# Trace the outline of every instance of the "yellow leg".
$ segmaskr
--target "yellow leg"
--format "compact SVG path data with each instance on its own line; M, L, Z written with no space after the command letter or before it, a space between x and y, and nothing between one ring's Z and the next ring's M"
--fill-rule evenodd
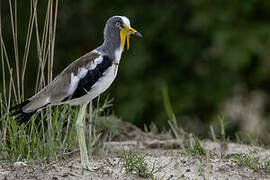
M82 167L88 170L92 171L96 170L92 168L91 167L89 163L87 151L85 139L84 129L83 124L83 118L84 118L87 105L86 103L85 105L81 105L79 113L77 118L76 125L77 134L79 143L80 151L81 163Z

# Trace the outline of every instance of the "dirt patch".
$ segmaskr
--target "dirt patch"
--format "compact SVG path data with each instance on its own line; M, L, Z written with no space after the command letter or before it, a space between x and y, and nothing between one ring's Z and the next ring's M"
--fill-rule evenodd
M150 170L153 166L157 167L166 166L154 175L156 179L240 179L270 179L270 174L259 172L255 172L245 167L240 166L233 162L232 161L231 156L236 153L247 153L254 152L260 159L270 158L270 151L259 147L255 147L244 145L229 143L226 150L222 152L220 145L217 143L209 141L204 141L201 143L204 148L216 154L213 156L194 156L187 154L185 150L177 149L150 148L137 141L126 141L124 142L110 142L106 143L108 150L105 155L91 158L91 164L95 167L99 168L97 171L93 172L81 169L80 166L79 154L75 153L66 160L58 160L47 165L41 163L35 162L31 165L15 165L12 163L1 163L0 170L0 175L1 179L92 179L116 179L120 180L129 179L145 179L135 174L126 173L123 167L123 162L119 155L124 150L122 149L146 153L149 154L145 157L147 165ZM157 141L158 147L162 144L166 144L166 142ZM169 140L169 144L173 143L177 144L176 140ZM152 142L151 147L153 146L154 142Z
M182 142L175 139L169 134L158 135L151 133L146 134L136 127L124 122L118 122L126 130L120 129L112 138L113 141L108 142L104 142L105 149L103 153L99 155L90 158L90 163L99 170L92 172L84 170L80 167L80 163L79 150L63 157L63 158L48 164L41 163L37 161L33 161L31 165L19 162L15 163L0 162L0 179L55 179L53 180L62 179L115 179L119 180L140 179L147 179L135 173L126 173L121 156L124 150L146 154L145 161L150 172L153 167L157 168L164 167L153 175L155 179L169 179L173 180L178 179L270 179L269 171L260 171L252 170L233 161L234 154L249 154L261 160L270 159L270 150L264 149L260 147L230 143L224 146L216 142L208 141L200 141L200 143L207 153L204 156L188 153L187 149L183 149Z

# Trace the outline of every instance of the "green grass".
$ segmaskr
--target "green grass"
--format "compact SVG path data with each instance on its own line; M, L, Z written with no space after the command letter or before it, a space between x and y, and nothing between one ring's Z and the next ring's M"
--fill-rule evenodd
M166 111L168 118L169 118L167 122L172 132L172 133L175 137L177 139L181 142L180 145L182 149L186 149L184 148L188 147L188 143L189 139L188 135L184 130L180 124L177 120L172 107L170 100L167 86L164 85L162 89L162 94L164 107Z
M201 146L198 138L196 137L194 137L194 143L192 147L188 148L187 147L187 152L190 154L194 156L195 155L206 156L207 154L206 150Z
M168 164L164 165L165 166L156 167L155 164L151 167L153 168L149 168L145 158L148 155L145 153L138 153L130 151L126 151L124 150L120 156L123 162L123 168L125 169L126 173L132 173L137 175L141 177L147 178L154 179L154 174L155 174L165 168Z
M1 112L0 121L1 132L0 141L0 159L3 160L14 161L31 160L36 159L45 162L49 162L63 156L65 153L78 150L77 137L75 126L75 121L77 117L79 107L70 107L66 105L52 107L51 115L52 125L50 129L48 129L47 123L48 110L44 110L41 112L36 114L28 123L21 126L17 126L15 119L8 115L8 109L6 108ZM98 126L98 131L95 133L105 133L100 130L102 129L108 132L113 132L116 128L110 124L111 120L110 116L104 118L104 122ZM96 153L102 145L100 141L97 141L97 135L96 139L86 136L86 142L94 142L89 145L91 150ZM102 104L103 109L95 110L92 114L97 114L101 110L103 111L110 106L107 104L111 101L105 101L103 105ZM89 127L89 122L85 121L85 128ZM2 103L0 107L6 107ZM87 116L86 120L88 120Z
M8 116L8 110L5 114L1 114L0 120L1 122L1 132L3 132L3 136L1 138L1 144L0 149L1 159L6 160L13 161L17 161L34 159L38 159L47 162L57 158L66 151L73 150L76 146L76 135L75 128L72 128L72 125L77 113L76 109L72 109L66 106L60 106L53 109L52 114L52 128L48 129L44 124L46 122L48 114L47 112L37 113L28 124L24 124L21 126L17 126L14 118ZM49 130L50 132L50 138L49 135Z
M258 160L260 159L258 158L251 154L254 154L250 152L249 154L244 154L242 153L233 155L233 160L231 161L239 165L247 168L254 171L255 172L270 173L270 162L269 157L266 159L262 161Z
M226 134L224 121L224 117L219 115L218 114L217 118L220 124L220 129L221 133L220 131L221 137L221 142L224 143L226 142Z
M88 144L88 146L90 145L90 153L92 153L92 155L100 155L106 153L108 149L104 144L103 142L113 141L111 140L122 132L120 131L124 131L124 128L119 125L119 121L117 117L112 115L106 115L104 116L99 116L96 120L95 126L92 128L95 128L95 132L96 136L91 136L93 137L88 136L88 137L90 144Z

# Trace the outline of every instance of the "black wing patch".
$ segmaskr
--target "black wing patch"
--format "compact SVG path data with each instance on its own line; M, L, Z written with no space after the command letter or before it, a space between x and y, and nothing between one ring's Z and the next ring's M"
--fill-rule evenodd
M101 63L97 65L95 69L91 70L88 71L84 78L80 79L77 87L75 91L69 100L72 99L78 98L86 94L97 81L102 77L104 72L111 66L112 66L112 60L107 56L103 56L103 59Z

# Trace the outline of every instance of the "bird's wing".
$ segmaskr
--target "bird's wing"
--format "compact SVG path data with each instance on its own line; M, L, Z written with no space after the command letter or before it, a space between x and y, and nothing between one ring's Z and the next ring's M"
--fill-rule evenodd
M70 99L78 97L84 93L86 94L85 89L87 90L91 88L91 84L96 80L95 75L98 73L96 69L98 65L103 63L103 56L95 52L91 52L81 57L72 63L66 68L50 83L43 89L34 96L29 99L30 102L22 108L24 111L29 112L44 107L48 105L52 105L57 104Z
M112 65L112 60L107 56L100 56L100 57L96 59L94 64L92 64L90 68L88 68L86 73L85 76L81 77L78 82L75 91L69 96L68 100L69 100L82 97L83 96L88 93L94 84L102 77L104 72Z
M37 111L49 105L52 105L64 103L66 101L80 97L87 93L103 74L103 73L108 67L112 65L111 59L106 56L102 56L97 52L93 51L81 57L72 63L66 68L50 83L44 88L35 95L22 103L15 106L11 108L11 116L16 116L16 120L18 124L21 124L28 121L33 114Z

